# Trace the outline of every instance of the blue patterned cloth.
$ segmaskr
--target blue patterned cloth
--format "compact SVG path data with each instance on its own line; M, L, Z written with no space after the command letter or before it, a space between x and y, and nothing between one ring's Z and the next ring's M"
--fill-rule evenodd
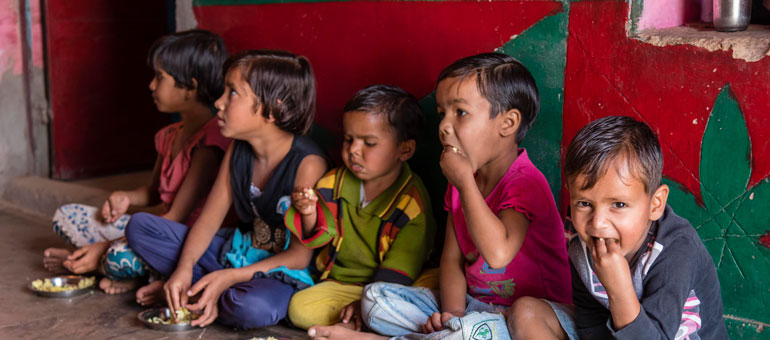
M265 250L252 247L252 233L248 232L244 234L236 228L230 243L230 249L224 248L224 253L223 257L226 262L225 267L239 268L247 266L273 256L274 254ZM308 269L290 269L284 266L280 266L269 271L260 276L278 279L294 285L299 289L305 288L313 285L314 283ZM288 248L290 239L288 236L283 250Z

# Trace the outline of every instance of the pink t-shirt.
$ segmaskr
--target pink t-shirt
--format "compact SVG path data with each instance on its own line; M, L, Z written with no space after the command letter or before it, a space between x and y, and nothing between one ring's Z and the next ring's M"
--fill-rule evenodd
M469 294L482 302L508 306L518 297L527 296L542 298L565 303L571 303L571 276L562 221L556 207L554 199L544 175L533 165L524 149L519 149L519 155L484 201L496 216L501 210L510 208L525 215L530 222L523 244L514 258L505 268L491 269L481 256L469 234L458 190L450 184L445 196L445 208L451 214L460 248L466 259L465 274Z
M182 126L181 122L171 124L158 131L155 136L155 149L162 158L159 188L160 198L167 212L183 182L191 162L193 150L198 147L207 146L215 146L225 151L231 142L229 138L223 137L218 126L216 117L215 116L193 135L173 159L171 153L174 140ZM210 188L207 188L205 197L195 205L185 224L192 226L200 214Z

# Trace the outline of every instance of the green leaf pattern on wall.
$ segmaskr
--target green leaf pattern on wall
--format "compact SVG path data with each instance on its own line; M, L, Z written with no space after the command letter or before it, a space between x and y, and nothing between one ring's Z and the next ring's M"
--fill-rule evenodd
M765 179L748 189L751 172L751 143L743 116L737 102L730 94L729 86L725 86L717 98L702 139L701 159L699 168L702 200L700 204L695 197L680 185L668 179L663 180L671 189L668 202L678 214L686 218L693 224L714 260L720 279L725 315L740 318L746 318L765 323L770 321L770 249L760 243L760 239L770 228L770 179Z

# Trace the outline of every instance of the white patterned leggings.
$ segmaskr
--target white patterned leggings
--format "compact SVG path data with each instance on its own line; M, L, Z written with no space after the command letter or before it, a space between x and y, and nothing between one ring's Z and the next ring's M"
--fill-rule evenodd
M92 206L77 204L68 204L60 207L54 215L53 222L54 231L68 242L78 248L99 242L112 241L109 248L100 261L100 270L109 278L113 280L124 280L148 275L147 267L143 262L127 245L123 238L126 225L130 219L130 215L124 214L113 223L106 224L95 218L99 212L98 208Z

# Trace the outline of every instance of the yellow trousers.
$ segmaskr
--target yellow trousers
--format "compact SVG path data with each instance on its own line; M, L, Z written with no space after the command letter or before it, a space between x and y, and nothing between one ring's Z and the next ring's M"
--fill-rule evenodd
M296 293L291 298L288 309L288 315L292 323L297 327L307 329L315 325L332 325L341 321L340 314L342 309L352 302L360 300L363 290L363 285L347 284L331 280L319 283ZM428 288L438 289L439 268L432 268L424 271L412 285Z
M352 302L360 300L364 287L360 285L346 284L335 281L325 281L310 287L302 290L294 294L289 302L288 315L292 323L297 327L305 329L315 325L332 325L340 322L340 313L343 308Z

